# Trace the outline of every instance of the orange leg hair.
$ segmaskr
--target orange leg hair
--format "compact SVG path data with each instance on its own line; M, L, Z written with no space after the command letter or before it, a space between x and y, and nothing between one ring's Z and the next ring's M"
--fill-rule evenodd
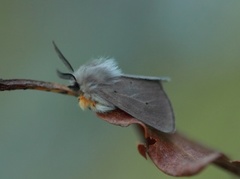
M94 107L95 109L96 103L96 102L86 98L82 95L80 95L78 99L79 99L79 105L83 110L87 108L93 109Z

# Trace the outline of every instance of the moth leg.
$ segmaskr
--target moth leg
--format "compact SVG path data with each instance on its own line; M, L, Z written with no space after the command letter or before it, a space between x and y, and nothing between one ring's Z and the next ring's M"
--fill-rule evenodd
M85 95L80 95L78 99L79 101L79 105L83 110L87 108L91 109L95 109L96 105L96 102L89 99L85 97L83 96Z

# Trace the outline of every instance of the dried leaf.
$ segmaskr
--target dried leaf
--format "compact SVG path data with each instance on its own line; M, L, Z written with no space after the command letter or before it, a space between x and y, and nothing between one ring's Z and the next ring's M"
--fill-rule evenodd
M147 126L141 122L124 112L120 110L116 110L108 113L98 113L97 115L106 121L113 124L123 126L127 126L133 124L139 124L140 133L145 142L144 144L139 144L138 149L139 153L145 158L149 157L158 168L165 173L174 176L188 176L195 175L203 169L209 164L212 163L230 172L240 176L240 161L230 161L228 157L221 153L217 151L208 148L201 145L195 141L190 140L181 134L180 133L170 134L165 134ZM30 89L47 91L75 96L79 96L76 92L63 85L47 82L32 80L19 79L5 80L0 79L0 91L13 90Z
M131 124L137 124L141 126L141 133L145 139L145 144L139 144L138 149L139 153L145 158L149 157L158 168L165 173L172 176L188 176L195 175L203 169L209 164L213 163L220 167L240 176L240 162L238 161L231 162L225 155L217 151L208 148L203 146L196 142L188 139L184 136L179 133L172 134L168 134L160 132L154 129L147 126L131 116L120 110L116 110L108 113L98 113L97 115L104 120L113 124L123 126L127 126Z

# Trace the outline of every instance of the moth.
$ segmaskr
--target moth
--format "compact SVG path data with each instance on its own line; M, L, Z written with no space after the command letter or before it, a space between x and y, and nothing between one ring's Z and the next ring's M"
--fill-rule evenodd
M69 88L70 88L78 93L79 106L83 109L88 108L95 112L102 113L108 112L118 108L122 110L145 124L162 132L167 133L173 133L175 130L175 122L173 110L169 99L163 89L162 85L162 81L166 81L166 78L165 78L131 75L123 74L117 65L114 59L109 59L99 58L81 66L76 71L64 56L55 43L53 42L54 47L59 57L65 65L70 71L70 73L64 73L58 70L57 73L60 78L70 80Z

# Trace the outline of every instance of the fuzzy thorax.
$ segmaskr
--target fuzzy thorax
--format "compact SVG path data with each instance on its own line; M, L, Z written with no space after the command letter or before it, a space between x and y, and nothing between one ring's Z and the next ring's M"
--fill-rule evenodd
M121 75L121 71L118 67L114 59L106 59L100 58L82 66L76 71L75 71L73 75L75 76L77 84L78 82L80 89L80 90L82 94L79 98L79 104L82 109L89 108L97 112L106 112L115 109L115 106L111 104L97 95L96 92L102 86L107 86L111 87L114 83L116 83Z

